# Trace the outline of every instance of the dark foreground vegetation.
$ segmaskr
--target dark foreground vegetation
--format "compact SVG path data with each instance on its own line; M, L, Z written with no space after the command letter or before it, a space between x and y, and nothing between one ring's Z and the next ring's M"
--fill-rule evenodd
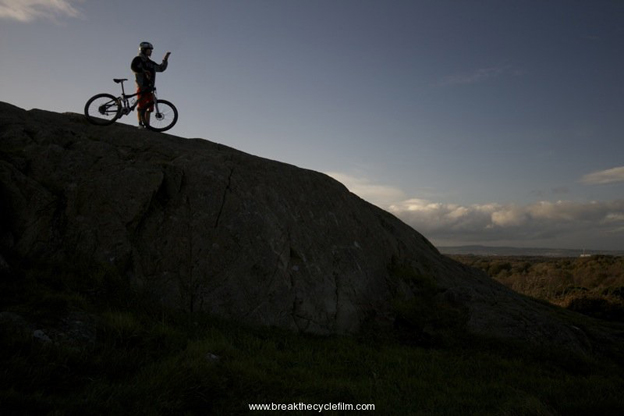
M76 265L70 270L47 265L14 268L0 277L0 414L109 415L199 415L310 414L314 412L250 412L249 403L374 403L376 411L363 413L386 415L621 415L624 410L624 371L616 350L608 355L576 357L563 351L538 350L530 346L473 338L453 332L426 343L405 334L406 329L371 327L354 336L323 337L300 335L276 329L247 327L196 313L191 314L159 307L145 294L138 293L113 270ZM518 274L546 268L554 274L556 266L529 259ZM612 273L605 267L616 259L594 259L597 273ZM515 259L501 266L501 273L492 273L503 282L502 269L515 276ZM585 287L572 274L569 286ZM329 411L321 414L362 414L354 412ZM586 290L592 294L600 285L593 285Z

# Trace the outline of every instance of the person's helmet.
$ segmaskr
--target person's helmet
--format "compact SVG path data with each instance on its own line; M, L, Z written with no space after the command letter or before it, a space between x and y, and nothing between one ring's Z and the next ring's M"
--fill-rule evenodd
M139 51L143 53L144 53L146 49L153 49L153 45L151 43L147 42L141 42L139 46Z

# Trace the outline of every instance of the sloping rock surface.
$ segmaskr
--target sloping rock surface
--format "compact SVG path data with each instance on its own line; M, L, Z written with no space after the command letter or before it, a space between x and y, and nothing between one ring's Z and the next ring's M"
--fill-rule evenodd
M161 302L190 310L200 310L254 324L270 325L313 333L347 333L357 331L365 321L392 322L396 317L396 302L450 306L470 332L584 350L589 348L585 335L542 304L516 294L482 274L442 256L422 235L386 212L358 198L338 182L320 173L257 157L202 139L187 139L144 131L121 124L105 127L90 126L81 115L24 110L0 102L0 261L17 258L27 261L70 261L79 257L118 267L138 286L154 294ZM423 301L424 294L437 300L431 304Z

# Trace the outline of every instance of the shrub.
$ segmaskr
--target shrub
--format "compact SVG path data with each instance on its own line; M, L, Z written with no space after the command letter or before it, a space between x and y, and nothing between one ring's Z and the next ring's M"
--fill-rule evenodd
M604 297L589 294L585 295L575 296L569 299L567 299L564 306L568 309L593 317L606 320L624 322L624 302L623 302L616 298Z

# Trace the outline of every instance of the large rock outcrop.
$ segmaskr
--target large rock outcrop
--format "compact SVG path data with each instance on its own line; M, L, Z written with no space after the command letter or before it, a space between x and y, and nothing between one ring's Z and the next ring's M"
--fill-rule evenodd
M82 115L23 110L0 102L0 260L18 258L27 261L72 261L78 257L117 266L139 287L149 291L162 302L192 310L201 310L242 321L317 333L345 333L357 331L366 320L392 322L408 304L417 312L419 306L453 311L440 320L423 320L425 326L436 322L452 326L458 322L470 332L568 347L581 352L589 347L584 333L564 320L549 307L516 294L476 270L469 269L439 254L423 236L386 212L358 198L338 182L320 173L257 157L202 139L187 139L144 131L120 124L102 128L87 124Z

